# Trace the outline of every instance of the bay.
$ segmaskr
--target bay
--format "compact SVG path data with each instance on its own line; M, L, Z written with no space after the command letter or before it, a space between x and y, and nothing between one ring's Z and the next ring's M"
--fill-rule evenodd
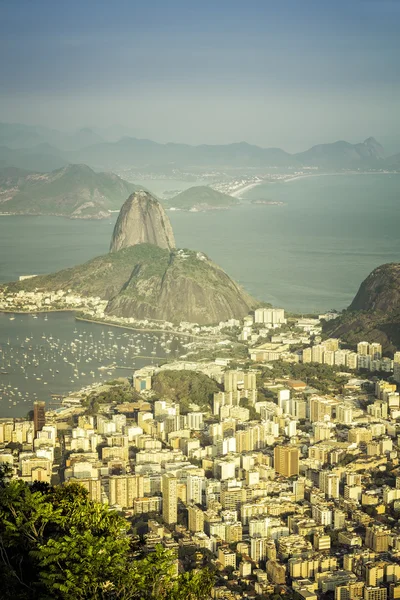
M94 383L113 380L118 377L132 377L133 371L146 365L159 363L161 358L177 356L181 349L181 342L174 336L153 332L141 332L76 320L72 312L29 315L0 313L0 417L24 417L31 408L35 399L45 400L51 407L52 395L66 395Z
M254 296L289 310L305 313L344 308L350 303L362 280L377 266L384 263L400 261L400 175L367 174L363 175L337 175L304 178L285 183L263 184L248 191L243 204L229 211L189 212L169 211L178 246L201 250L206 253ZM52 393L64 394L101 379L99 367L113 364L137 368L152 361L135 358L136 351L131 347L126 353L118 347L129 347L133 333L106 326L77 322L72 313L53 313L36 319L28 315L17 315L10 321L10 315L0 314L0 370L8 372L0 376L0 416L24 416L35 398L50 400ZM103 221L82 221L53 217L0 216L0 282L15 280L21 275L48 273L80 263L107 252L117 214ZM141 354L163 356L160 339L143 337L132 340L143 348ZM103 371L103 378L111 379L128 371L122 370ZM279 206L251 204L258 200L283 202ZM23 367L28 360L24 354L40 363ZM102 345L105 349L102 355L99 351Z
M344 308L350 303L360 284L373 268L382 263L400 261L400 174L365 174L315 176L284 183L262 184L247 192L244 204L229 211L190 212L168 211L178 246L201 250L256 297L291 310L305 313ZM54 217L0 216L0 281L12 280L23 274L48 273L83 262L108 251L111 235L117 214L111 218L100 221L80 221ZM253 199L283 202L283 206L259 205L250 204Z

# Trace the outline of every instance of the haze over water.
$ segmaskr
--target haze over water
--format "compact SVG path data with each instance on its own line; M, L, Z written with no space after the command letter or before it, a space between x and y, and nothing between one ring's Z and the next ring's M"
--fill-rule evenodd
M362 280L378 265L400 260L400 239L398 233L400 226L400 175L336 175L305 178L286 183L264 184L246 193L246 201L261 199L285 202L284 206L246 205L227 211L211 211L202 213L168 212L178 246L202 250L256 297L292 311L310 312L344 308L350 303ZM46 273L78 264L107 251L115 219L102 221L82 221L51 217L0 217L0 282L15 279L21 274ZM170 181L171 188L175 188L175 181Z

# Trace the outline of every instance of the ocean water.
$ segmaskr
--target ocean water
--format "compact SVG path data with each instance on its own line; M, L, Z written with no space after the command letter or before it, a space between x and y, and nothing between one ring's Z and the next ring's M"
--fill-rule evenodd
M173 213L171 218L178 244L204 250L234 278L256 297L292 311L305 313L344 308L349 305L359 286L372 269L383 263L400 261L400 175L366 175L338 175L309 177L284 183L266 184L255 187L246 194L246 200L267 200L285 202L284 206L257 205L243 205L228 212L197 213Z
M344 308L350 303L361 282L374 267L387 262L400 261L400 175L313 176L285 183L263 184L249 191L242 205L229 211L213 211L202 213L169 212L178 246L202 250L256 297L292 311L305 313ZM110 327L75 321L72 313L56 313L34 319L31 315L9 315L0 313L0 416L25 416L36 397L51 402L51 394L65 394L93 382L129 374L131 369L156 361L155 356L164 356L165 346L161 336L140 334ZM82 221L51 217L0 216L0 281L11 281L21 275L48 273L80 263L107 252L117 214L112 219L100 221ZM253 205L251 200L283 201L283 206ZM99 369L113 364L129 369ZM138 354L152 358L137 358Z
M282 183L260 185L246 193L246 203L229 211L212 211L201 213L168 211L178 246L202 250L256 297L292 311L311 312L344 308L350 303L360 284L373 268L381 264L400 260L400 174L318 176ZM23 274L47 273L83 262L97 255L107 253L116 215L112 219L101 221L81 221L52 217L0 217L0 281L12 280ZM249 202L260 199L284 202L284 206L254 205Z
M166 357L176 357L187 339L153 332L141 332L75 320L73 313L59 313L28 315L0 313L0 417L24 417L32 407L33 401L37 399L44 400L50 405L54 403L59 406L59 401L55 401L52 395L64 395L95 383L112 380L118 377L131 377L134 370L150 364L156 364Z

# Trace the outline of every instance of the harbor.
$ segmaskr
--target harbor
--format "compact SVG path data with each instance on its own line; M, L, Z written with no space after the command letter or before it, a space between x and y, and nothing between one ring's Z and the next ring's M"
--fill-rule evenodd
M0 417L25 417L35 400L44 400L51 406L59 405L63 397L94 383L130 376L130 372L149 364L157 364L176 357L184 352L184 345L180 337L163 333L132 331L88 322L75 320L73 313L56 313L27 315L0 313Z

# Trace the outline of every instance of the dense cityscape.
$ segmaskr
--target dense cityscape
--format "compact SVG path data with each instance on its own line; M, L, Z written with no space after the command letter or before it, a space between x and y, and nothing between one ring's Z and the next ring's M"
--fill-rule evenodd
M400 139L399 0L255 1L217 0L83 1L0 1L0 404L0 600L400 600Z
M313 318L286 317L283 309L260 308L243 320L223 325L248 346L248 356L242 359L221 357L206 361L180 360L132 371L132 377L96 384L66 400L61 408L52 411L43 401L36 401L29 419L0 419L0 464L10 466L12 476L28 483L68 484L75 481L85 487L91 499L123 514L147 554L160 545L174 553L178 572L208 564L215 574L212 598L265 598L275 594L308 600L320 598L379 600L400 597L400 532L396 524L400 508L399 432L400 398L398 391L400 354L383 358L380 344L359 343L356 351L341 349L339 339L322 339L322 324L337 316L332 312Z

